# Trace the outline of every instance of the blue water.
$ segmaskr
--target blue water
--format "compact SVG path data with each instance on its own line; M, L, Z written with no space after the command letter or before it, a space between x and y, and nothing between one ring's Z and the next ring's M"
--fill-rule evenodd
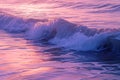
M119 78L120 69L119 58L118 56L113 54L114 53L100 52L86 52L72 51L66 50L63 48L56 48L52 45L46 44L47 43L42 44L38 42L28 41L18 36L22 35L20 34L9 34L3 31L0 31L0 75L0 80L44 80L88 80L119 80L120 76Z
M120 4L119 0L81 0L73 0L69 1L61 0L62 1L54 0L25 0L19 0L21 1L13 0L5 0L0 2L0 80L119 80L120 78L120 63L119 65L120 59L120 29Z

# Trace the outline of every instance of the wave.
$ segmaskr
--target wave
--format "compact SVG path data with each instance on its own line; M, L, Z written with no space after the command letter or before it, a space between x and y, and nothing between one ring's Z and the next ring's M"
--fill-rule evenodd
M1 13L0 14L0 29L3 29L9 32L16 32L16 33L20 32L24 32L28 30L29 29L31 29L29 28L34 26L36 22L40 21L41 20L33 19L25 19L14 16L9 14Z
M45 22L44 21L33 19L25 19L10 15L1 13L0 16L0 29L2 29L8 32L17 33L25 33L24 35L26 39L37 40L37 41L46 42L53 44L57 45L55 46L63 47L69 49L83 51L99 51L107 49L115 49L116 45L113 45L114 43L113 39L118 39L120 43L119 37L120 35L120 29L103 29L89 28L85 26L81 25L77 25L73 23L67 21L63 19L56 19L52 21L44 23L45 24L40 24L41 22Z

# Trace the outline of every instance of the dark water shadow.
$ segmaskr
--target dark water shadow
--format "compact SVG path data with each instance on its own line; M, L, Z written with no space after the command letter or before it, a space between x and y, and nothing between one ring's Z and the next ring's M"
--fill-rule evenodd
M104 62L108 63L111 62L115 63L120 62L120 53L116 53L108 50L98 52L92 51L82 51L66 50L65 48L61 47L57 47L53 44L47 43L49 42L45 42L38 40L27 40L28 45L36 46L39 47L43 47L42 53L46 55L51 55L51 56L50 60L55 61L60 61L65 62L63 61L76 62ZM16 38L21 38L25 39L23 35L26 33L11 33L10 36ZM68 53L72 53L69 55L71 57L62 57L65 55L70 54ZM41 53L41 50L38 49L34 52ZM10 32L5 32L8 33Z

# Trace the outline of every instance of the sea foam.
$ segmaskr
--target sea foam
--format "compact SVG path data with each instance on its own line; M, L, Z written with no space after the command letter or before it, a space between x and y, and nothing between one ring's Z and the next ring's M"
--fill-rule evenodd
M99 30L95 28L89 28L85 26L81 25L77 25L73 23L67 21L63 19L56 19L50 22L43 24L39 24L40 22L33 19L25 19L10 15L4 14L0 14L0 28L6 31L14 33L18 32L21 33L25 33L24 35L26 39L28 39L47 42L53 44L57 45L55 46L63 47L69 49L83 51L96 51L103 50L109 48L110 44L110 39L113 38L118 38L120 35L120 29L101 29Z

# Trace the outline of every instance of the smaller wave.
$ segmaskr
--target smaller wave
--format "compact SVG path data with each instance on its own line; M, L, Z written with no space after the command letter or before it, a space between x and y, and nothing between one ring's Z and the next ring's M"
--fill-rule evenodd
M5 14L1 13L0 16L0 28L5 30L9 32L23 32L27 31L30 27L34 26L36 22L37 21L33 19L29 19L27 20L26 18L26 20L22 18L18 18L18 17L7 14Z
M105 13L109 12L107 13L112 12L119 12L120 10L120 5L118 4L101 4L103 5L98 5L93 8L98 9L94 11L91 12L96 13Z

